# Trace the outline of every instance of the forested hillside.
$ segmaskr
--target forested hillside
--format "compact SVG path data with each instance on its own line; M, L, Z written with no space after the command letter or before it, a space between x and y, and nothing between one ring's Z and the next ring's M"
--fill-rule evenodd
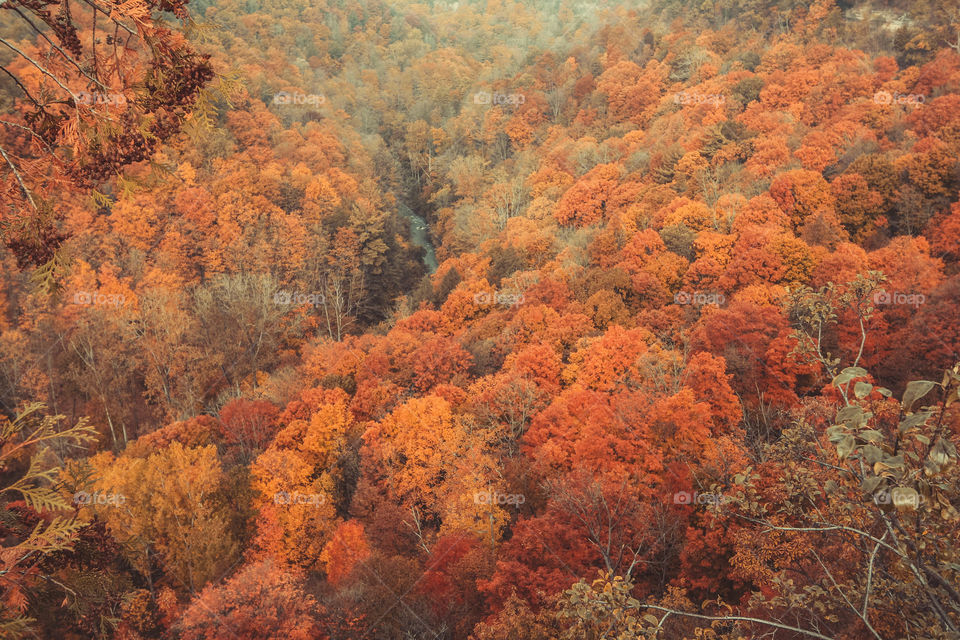
M329 0L0 0L0 638L238 640L958 639L960 634L960 127L960 3L926 0L646 0L642 2Z

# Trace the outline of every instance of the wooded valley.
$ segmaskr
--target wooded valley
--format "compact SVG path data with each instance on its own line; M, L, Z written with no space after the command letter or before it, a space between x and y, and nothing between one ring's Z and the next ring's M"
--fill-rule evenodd
M955 0L647 0L643 2L470 0L0 0L0 638L160 640L307 640L960 639L960 4Z

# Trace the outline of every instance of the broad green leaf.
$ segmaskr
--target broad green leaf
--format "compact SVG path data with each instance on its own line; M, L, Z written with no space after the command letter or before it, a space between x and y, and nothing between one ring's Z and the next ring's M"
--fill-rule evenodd
M866 462L871 465L882 460L883 456L882 450L874 445L865 445L861 450L861 454Z
M879 476L872 476L864 478L861 484L861 488L862 488L864 492L871 494L875 491L882 482L883 478Z
M908 416L898 424L898 428L901 433L904 433L913 428L923 424L931 417L932 413L928 411L921 411Z
M850 435L846 435L841 440L837 446L838 455L841 460L850 455L855 445L855 441L854 437Z
M868 374L865 369L858 367L848 367L835 377L832 383L833 385L838 387L849 382L854 378L863 377Z
M902 406L903 410L908 412L912 410L913 405L920 399L924 397L937 384L931 381L922 380L918 381L913 381L908 384L904 393L902 401Z
M862 417L864 413L862 408L858 406L846 406L839 410L836 416L837 421L848 426L859 426Z
M943 466L956 459L957 455L956 449L953 444L943 438L939 438L930 452L929 457L931 461L938 465Z

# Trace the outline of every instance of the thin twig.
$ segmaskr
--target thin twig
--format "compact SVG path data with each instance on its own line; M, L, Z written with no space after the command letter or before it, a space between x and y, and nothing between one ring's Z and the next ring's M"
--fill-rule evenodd
M829 637L816 632L772 621L750 617L740 616L713 616L691 613L648 604L641 604L640 607L654 610L674 615L691 617L704 620L725 622L723 621L730 621L749 622L773 627L822 640L834 640Z
M884 640L870 624L866 618L866 609L862 612L858 611L834 578L832 573L822 560L815 550L811 550L814 556L835 588L849 608L860 617L864 624L867 628L877 640Z
M48 76L76 101L79 101L77 96L56 76L27 54L5 39L0 36L0 44L3 44L25 59L44 74Z
M100 11L116 24L131 34L136 35L136 32L121 22L113 18L110 13L102 8L91 0L82 0L87 4L93 8L95 12Z
M32 28L45 40L86 78L97 85L106 92L109 89L97 79L91 76L66 52L58 45L51 40L46 34L31 22L29 18L20 11L16 6L12 9Z
M819 532L824 533L832 531L844 531L858 535L881 545L899 556L903 558L907 558L906 554L900 550L864 531L855 528L842 525L828 525L809 527L795 527L779 526L766 521L734 513L733 515L739 518L758 524L762 525L772 530L791 532Z
M42 108L38 100L33 97L32 95L20 81L12 72L5 67L0 67L0 71L1 70L13 79L13 80L19 87L30 101L39 108L43 109Z
M0 124L4 124L10 126L22 129L41 142L52 155L55 155L54 151L47 141L45 140L38 134L30 128L20 124L1 119L0 120Z
M26 198L34 210L39 210L30 192L23 181L17 168L11 160L1 145L0 148L0 154L12 170L13 174Z
M868 606L871 593L875 559L881 545L877 544L871 553L868 565L868 570L864 594L862 609L862 616L866 621L868 614ZM885 531L881 539L886 537L887 533Z

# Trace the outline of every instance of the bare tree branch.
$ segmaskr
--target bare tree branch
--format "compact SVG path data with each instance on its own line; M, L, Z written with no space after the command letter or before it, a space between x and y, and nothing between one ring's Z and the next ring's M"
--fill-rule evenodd
M14 5L13 9L25 22L45 40L82 75L105 91L109 89L97 79L89 75L71 56L55 43L22 12Z
M39 108L41 108L39 101L35 99L32 95L14 74L9 70L5 67L0 67L0 69L10 77L17 85L21 89L25 95L33 104Z
M48 76L77 102L79 102L78 97L52 73L27 54L5 39L0 36L0 44L3 44L32 64L35 67L44 74Z
M7 154L3 147L0 147L0 154L12 170L13 174L26 198L35 211L38 209L36 204L29 190L26 186L17 168Z
M23 130L42 143L50 154L55 156L53 148L38 134L29 128L20 124L1 119L0 120L0 124L4 124L9 126L18 128Z
M82 0L87 4L93 8L95 13L100 11L118 26L122 28L132 35L137 35L137 33L126 25L112 17L110 12L102 8L97 4L91 0Z
M713 621L748 622L759 624L797 633L809 637L817 638L821 640L834 640L828 636L823 635L817 632L796 627L768 620L742 616L713 616L691 613L648 604L640 604L641 608L651 609L673 615L690 617L698 619Z

